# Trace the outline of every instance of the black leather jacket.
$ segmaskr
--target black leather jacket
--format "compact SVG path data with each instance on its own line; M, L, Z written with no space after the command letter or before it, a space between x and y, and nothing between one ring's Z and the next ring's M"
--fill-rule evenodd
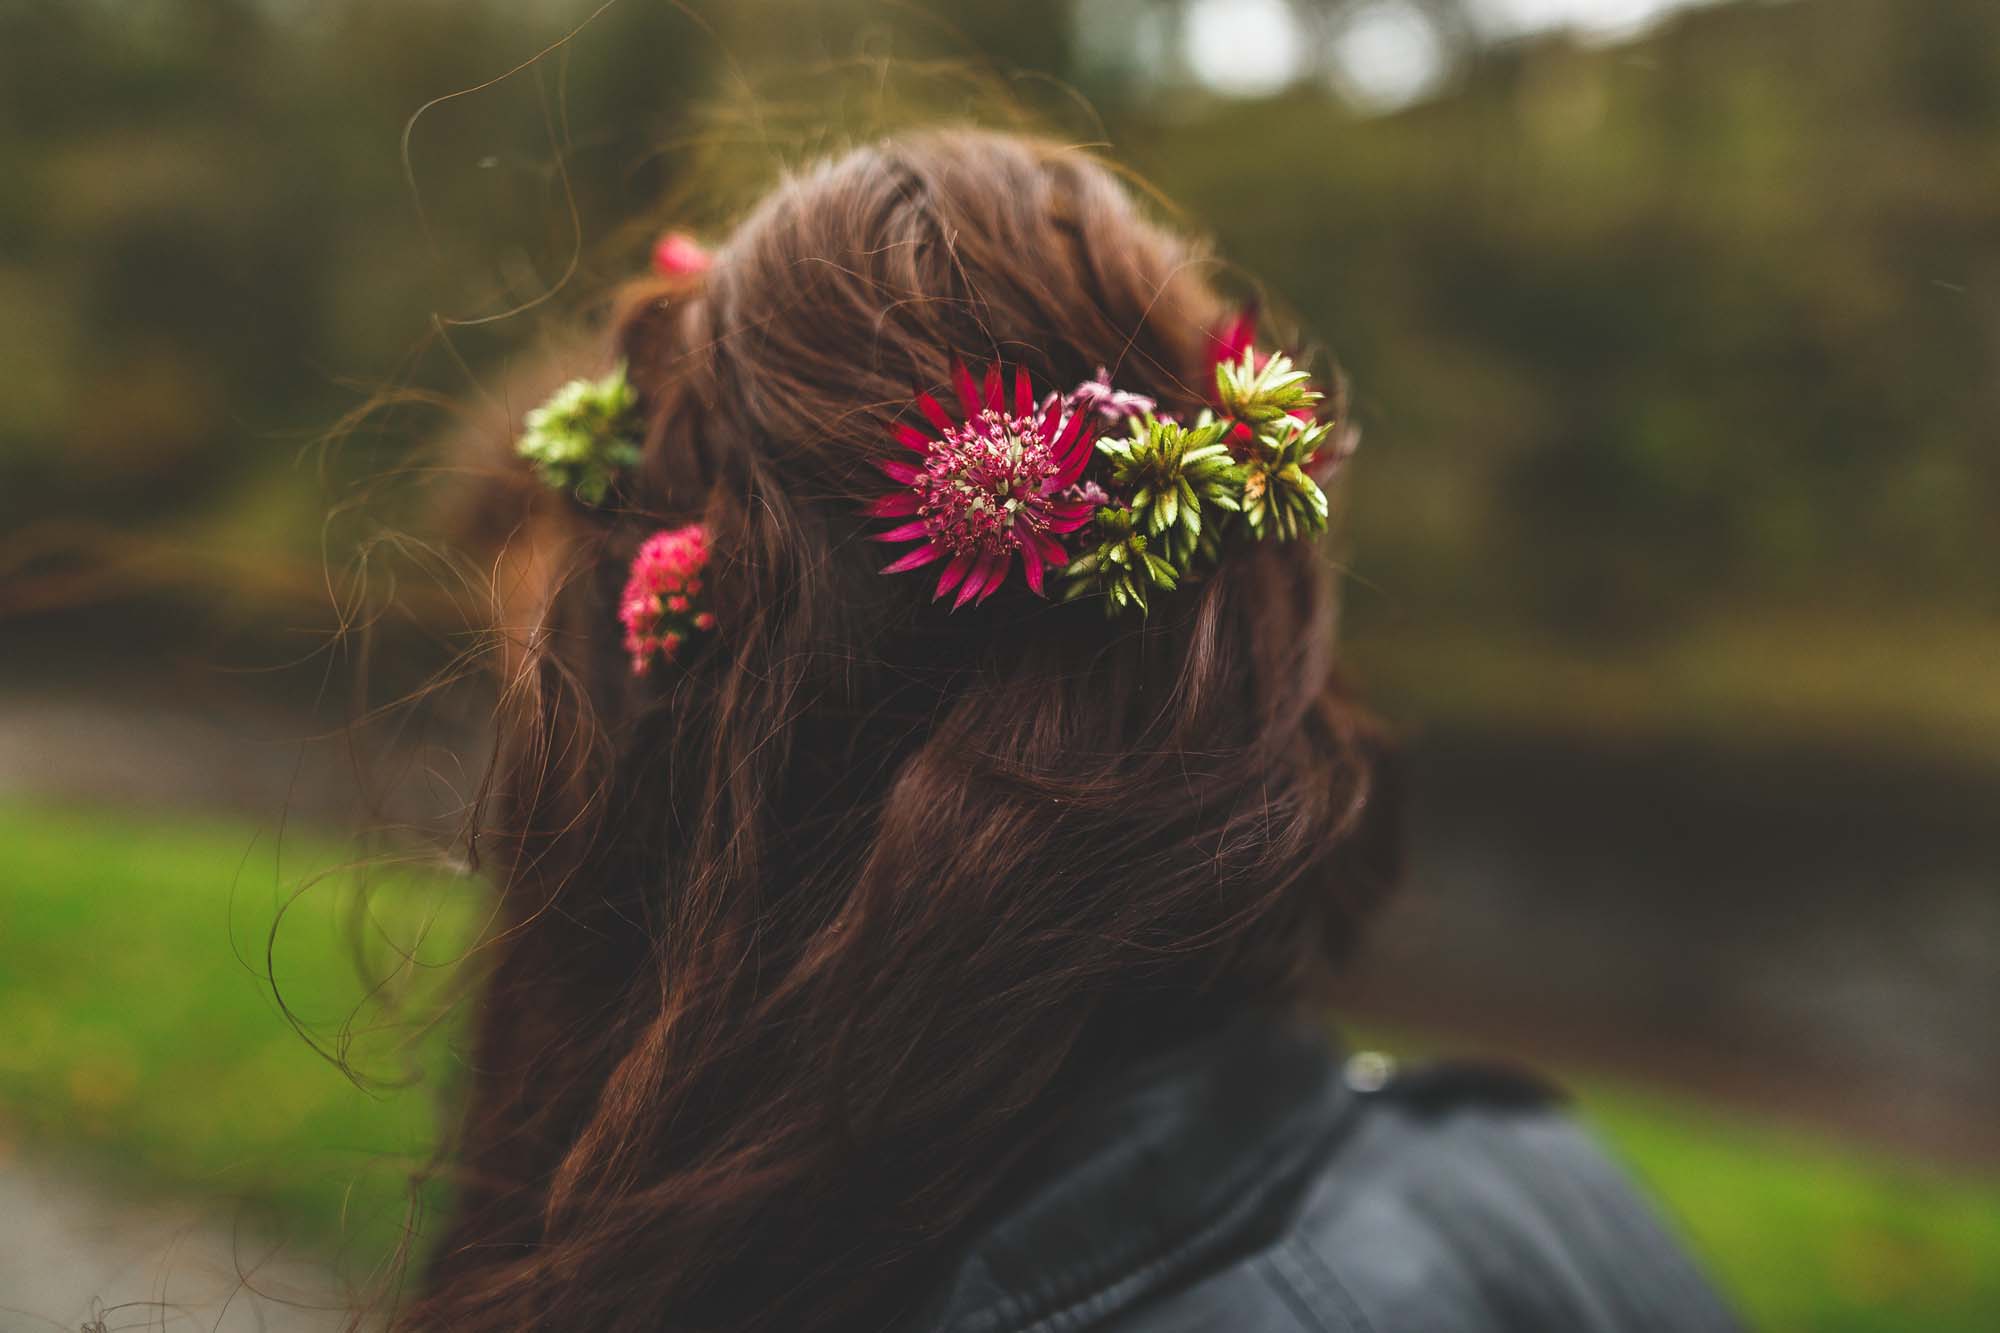
M918 1327L946 1333L1281 1333L1638 1333L1705 1333L1738 1328L1736 1320L1624 1177L1536 1085L1510 1076L1446 1068L1388 1077L1297 1026L1262 1017L1240 1021L1198 1044L1142 1068L1078 1110L1003 1209L978 1232Z

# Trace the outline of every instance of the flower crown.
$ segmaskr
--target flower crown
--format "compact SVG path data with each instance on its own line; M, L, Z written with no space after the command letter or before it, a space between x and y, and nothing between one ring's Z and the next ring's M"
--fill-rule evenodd
M1151 590L1170 590L1214 567L1228 539L1293 541L1325 530L1328 502L1310 469L1343 461L1352 436L1314 415L1322 395L1287 355L1254 350L1252 317L1247 312L1214 336L1212 403L1190 421L1159 411L1153 399L1114 388L1106 372L1038 405L1028 370L994 362L978 380L963 363L953 363L956 417L926 392L913 401L930 432L899 421L892 435L915 458L891 457L875 465L897 488L867 506L870 517L903 520L874 539L912 545L881 572L909 572L942 561L933 600L957 590L951 609L983 601L1005 583L1017 560L1029 590L1043 596L1053 576L1065 601L1101 593L1109 613L1148 609ZM1093 456L1103 459L1099 479L1084 476ZM1330 441L1337 443L1328 460L1319 457Z
M1233 539L1292 541L1324 531L1329 507L1316 478L1346 460L1354 435L1315 416L1322 394L1286 354L1254 349L1254 315L1247 310L1211 336L1211 402L1190 420L1160 410L1152 398L1115 387L1104 369L1069 391L1038 398L1029 370L995 361L978 377L956 359L951 370L956 414L925 391L912 402L929 430L898 421L891 434L905 453L875 463L894 488L866 505L868 517L895 521L873 539L909 547L881 571L893 575L941 563L932 600L955 594L951 610L985 601L1007 582L1017 562L1029 591L1047 597L1053 580L1063 601L1101 594L1109 614L1148 610L1153 591L1170 590L1211 570ZM600 379L572 379L526 416L517 451L549 486L590 507L608 503L624 471L640 461L639 400L622 363ZM654 532L636 551L618 605L633 674L645 675L657 659L677 660L686 644L718 623L702 592L710 538L701 524ZM676 232L662 239L653 261L661 275L697 279L709 260L694 240Z

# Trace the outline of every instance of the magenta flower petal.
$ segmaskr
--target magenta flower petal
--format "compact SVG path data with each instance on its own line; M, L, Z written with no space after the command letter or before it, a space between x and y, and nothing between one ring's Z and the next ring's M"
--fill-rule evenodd
M988 554L978 557L968 575L960 586L952 610L957 609L980 595L990 580L997 582L996 572L1005 573L1003 558Z
M1023 566L1023 573L1028 586L1037 597L1045 597L1044 574L1045 560L1038 548L1024 551Z
M974 552L966 551L954 555L942 572L932 599L937 600L964 580L976 557Z
M1093 441L1087 432L1078 431L1064 455L1059 449L1058 470L1054 486L1056 490L1063 490L1077 483L1092 453ZM1081 420L1084 415L1080 413L1072 420Z
M993 564L976 600L981 603L993 594L1004 581L1013 561L1014 552L1010 550L994 558Z
M931 438L906 423L896 423L893 428L894 437L905 446L921 454L928 452L933 442Z
M1245 306L1221 326L1210 332L1209 367L1212 372L1216 365L1239 360L1254 340L1258 316L1257 306L1253 304Z
M1065 534L1079 530L1091 521L1091 517L1088 513L1073 518L1061 519L1052 519L1046 527L1049 532L1060 534Z
M942 557L946 552L935 544L928 543L913 549L879 571L884 574L892 574L904 572L918 568Z
M923 474L923 469L915 464L889 459L873 460L875 466L893 481L903 485L913 485Z
M1031 535L1030 545L1044 563L1051 567L1059 567L1068 563L1070 558L1070 552L1055 537L1046 532L1036 532Z
M1052 393L1044 409L1039 425L1039 432L1043 442L1052 445L1056 437L1057 426L1061 419L1063 405L1060 396Z
M1088 449L1075 452L1062 464L1056 478L1055 489L1060 490L1067 489L1078 481L1089 457Z
M878 518L903 517L918 513L922 502L915 493L908 491L898 491L871 501L867 508L869 516Z
M873 535L872 540L887 542L918 540L927 538L927 521L920 519L895 528L889 531Z
M1066 459L1070 448L1082 434L1086 420L1086 413L1078 412L1070 415L1064 423L1062 432L1052 443L1052 448L1058 457Z
M1015 369L1014 380L1015 401L1013 414L1017 417L1033 417L1033 389L1030 374L1024 366Z
M954 424L936 398L926 391L918 395L915 401L920 411L937 430L944 432L951 430Z
M988 366L984 376L982 391L983 401L988 410L999 412L1003 410L1003 386L1002 373L1000 364L996 362Z
M982 403L977 386L968 369L962 361L954 358L952 365L952 375L954 387L960 401L965 420L970 421L978 417L982 409Z

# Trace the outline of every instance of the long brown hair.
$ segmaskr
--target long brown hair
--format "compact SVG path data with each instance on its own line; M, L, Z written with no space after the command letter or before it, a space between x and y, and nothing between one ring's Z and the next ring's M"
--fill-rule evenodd
M648 281L619 299L606 361L624 357L647 410L644 458L620 505L600 514L559 509L531 489L480 491L483 516L533 548L514 568L535 594L527 632L511 655L481 849L503 891L507 920L470 1064L456 1216L402 1325L421 1329L839 1330L893 1325L964 1227L1089 1078L1245 1005L1293 1003L1344 949L1390 879L1394 850L1374 734L1337 679L1334 575L1310 547L1243 543L1211 578L1158 601L1145 621L1108 621L1099 604L1050 605L1015 589L952 615L920 576L886 577L862 517L891 422L919 387L945 384L952 355L1026 365L1041 385L1071 385L1108 366L1116 383L1184 411L1200 406L1208 332L1226 316L1193 245L1143 217L1114 176L1085 152L1012 136L952 130L894 138L789 177L731 233L702 279ZM634 681L620 647L615 602L627 558L652 530L699 518L712 532L710 591L722 623L683 663Z

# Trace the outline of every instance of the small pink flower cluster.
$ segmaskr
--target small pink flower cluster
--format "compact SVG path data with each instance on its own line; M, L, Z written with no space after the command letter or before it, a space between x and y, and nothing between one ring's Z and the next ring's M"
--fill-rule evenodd
M702 524L661 531L647 540L634 557L620 603L620 618L625 630L624 648L631 656L633 674L645 676L656 653L672 662L690 635L715 628L715 616L697 602L703 589L701 574L709 559L708 533Z
M1156 401L1150 397L1118 389L1111 384L1108 370L1100 365L1095 379L1083 381L1068 396L1068 406L1073 410L1095 411L1107 422L1116 422L1153 413L1157 410Z

